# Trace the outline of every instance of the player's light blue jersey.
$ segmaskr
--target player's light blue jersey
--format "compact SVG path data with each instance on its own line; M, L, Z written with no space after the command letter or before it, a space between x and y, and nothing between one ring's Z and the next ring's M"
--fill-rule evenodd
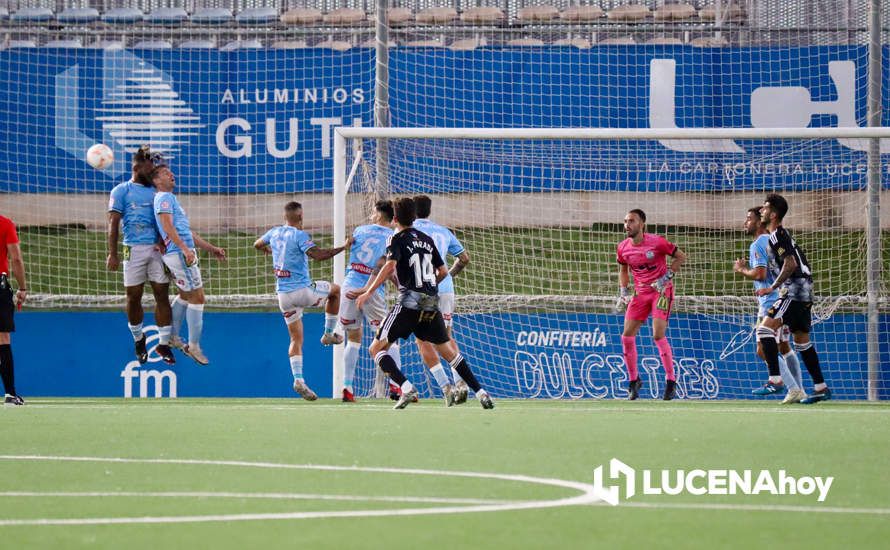
M436 245L439 254L444 260L447 255L457 256L464 251L464 247L449 228L434 223L427 219L418 219L414 222L413 227L430 236ZM453 279L449 274L438 285L438 294L455 293Z
M392 229L375 224L358 226L353 233L353 243L350 248L349 261L343 284L343 288L362 288L367 284L372 270L376 267L378 260L386 254L387 239L394 233ZM378 289L378 293L382 295L386 292L383 285Z
M115 185L110 195L108 210L120 213L122 217L122 231L124 244L129 246L151 244L157 243L159 234L156 225L153 207L155 192L153 187L141 185L131 180Z
M770 270L769 235L764 233L751 243L749 250L749 267L753 269L760 267L766 268L766 277L763 281L757 280L753 281L755 290L764 289L770 287L775 280L772 269ZM758 300L761 316L767 311L778 298L778 291L774 291L767 295L758 297Z
M154 198L154 215L160 234L164 241L167 253L182 251L172 240L162 227L160 221L160 214L171 214L172 216L174 229L187 247L193 249L195 245L188 218L174 194L170 192L157 192Z
M293 226L283 225L271 229L262 236L262 241L271 246L272 252L273 267L276 278L276 289L278 293L286 293L310 286L312 283L306 251L316 246L309 234Z

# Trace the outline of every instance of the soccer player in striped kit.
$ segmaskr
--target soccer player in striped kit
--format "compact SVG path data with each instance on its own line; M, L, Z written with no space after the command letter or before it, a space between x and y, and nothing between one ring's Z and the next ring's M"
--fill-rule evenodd
M775 279L771 285L756 292L759 297L779 290L779 297L768 310L757 331L769 370L769 379L763 388L763 394L778 393L784 387L779 366L777 336L783 325L787 325L793 334L794 348L799 353L814 383L814 393L799 402L806 404L813 404L833 397L824 379L817 353L810 339L813 286L812 271L804 253L782 225L789 206L785 198L777 194L769 194L761 208L761 218L770 231L769 242L770 251L774 261L770 263Z

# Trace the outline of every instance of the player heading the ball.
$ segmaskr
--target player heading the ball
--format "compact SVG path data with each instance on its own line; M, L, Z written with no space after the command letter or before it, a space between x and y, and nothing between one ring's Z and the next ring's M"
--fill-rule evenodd
M187 355L201 365L209 365L209 360L204 354L200 344L203 328L203 317L205 297L201 272L198 264L199 260L195 247L205 250L221 261L226 261L226 251L206 241L191 229L189 220L173 191L175 184L175 177L169 166L156 164L150 178L159 192L154 197L155 218L166 247L166 251L163 257L164 264L168 267L179 290L179 294L172 303L172 329L171 344L181 349ZM183 318L185 318L188 326L188 344L182 344L180 334Z

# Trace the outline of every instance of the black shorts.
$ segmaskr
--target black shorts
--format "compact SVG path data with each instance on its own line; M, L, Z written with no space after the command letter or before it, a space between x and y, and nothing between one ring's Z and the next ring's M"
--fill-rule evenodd
M10 333L15 331L14 316L15 307L12 290L8 288L0 288L0 332L5 333Z
M441 344L450 340L441 312L437 310L431 311L424 311L406 308L399 304L395 304L381 324L376 336L378 340L386 340L392 344L400 339L406 339L413 333L418 339L435 344Z
M812 325L811 316L812 302L805 302L793 300L787 297L782 297L775 301L767 312L768 317L776 319L781 319L784 325L788 326L792 333L797 332L809 333Z

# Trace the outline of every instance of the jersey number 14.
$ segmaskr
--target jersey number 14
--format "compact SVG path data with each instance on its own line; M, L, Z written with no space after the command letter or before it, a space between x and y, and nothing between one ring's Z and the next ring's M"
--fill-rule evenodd
M419 288L424 286L424 281L428 282L435 287L436 283L436 278L432 263L432 257L426 254L420 255L416 253L409 258L409 264L414 270L414 274L416 283L415 287Z

